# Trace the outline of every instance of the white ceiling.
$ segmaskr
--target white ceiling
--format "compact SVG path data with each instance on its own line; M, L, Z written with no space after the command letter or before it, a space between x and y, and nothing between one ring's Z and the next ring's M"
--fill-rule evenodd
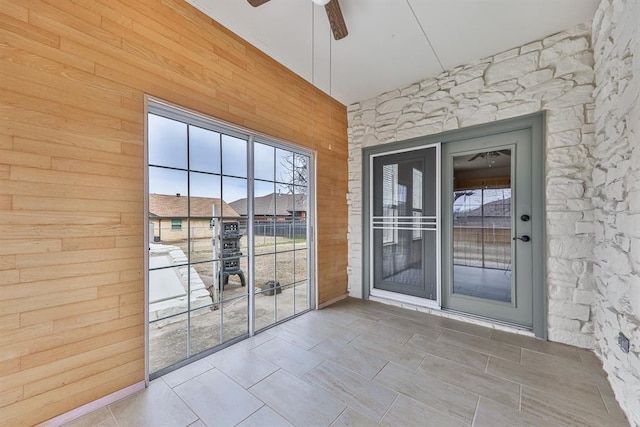
M349 33L347 37L338 41L333 40L324 7L314 6L311 0L273 0L255 9L245 0L187 0L206 14L339 101L347 105L439 74L444 71L545 37L591 19L600 0L339 0Z

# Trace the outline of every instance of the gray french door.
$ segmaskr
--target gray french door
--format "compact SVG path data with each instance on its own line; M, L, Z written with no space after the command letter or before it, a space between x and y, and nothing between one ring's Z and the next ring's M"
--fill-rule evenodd
M375 156L372 159L371 212L370 227L372 247L371 255L372 287L370 291L372 296L393 297L420 302L416 299L429 300L437 304L439 293L439 254L438 211L439 186L438 171L439 144L419 149Z
M534 221L540 221L540 217L535 219L532 198L535 191L532 176L532 140L530 128L443 144L442 177L443 193L442 204L443 226L443 308L460 311L527 327L533 327L533 258L532 241L543 237L532 234Z

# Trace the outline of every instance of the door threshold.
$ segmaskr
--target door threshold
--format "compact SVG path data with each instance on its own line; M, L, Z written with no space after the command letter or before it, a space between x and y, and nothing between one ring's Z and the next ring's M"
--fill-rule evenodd
M453 310L439 308L436 306L430 307L426 305L418 305L390 298L369 295L370 300L407 309L426 313L463 322L485 327L510 333L532 337L536 337L532 329L524 326L493 319Z

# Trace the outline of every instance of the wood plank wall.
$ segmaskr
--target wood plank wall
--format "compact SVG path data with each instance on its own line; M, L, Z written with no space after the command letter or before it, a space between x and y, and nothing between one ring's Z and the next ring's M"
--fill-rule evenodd
M318 151L318 258L320 303L346 293L347 162L346 107L321 92L181 0L1 0L0 9L0 425L30 425L55 416L144 379L143 220L143 102L145 93Z

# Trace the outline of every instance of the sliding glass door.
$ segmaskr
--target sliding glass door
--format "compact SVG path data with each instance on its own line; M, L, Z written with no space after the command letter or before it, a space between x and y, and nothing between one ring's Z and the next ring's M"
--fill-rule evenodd
M158 103L150 103L147 121L148 192L148 301L149 371L152 376L160 375L194 357L200 356L306 310L312 306L311 246L308 241L310 224L312 185L310 181L312 164L310 153L204 117Z

